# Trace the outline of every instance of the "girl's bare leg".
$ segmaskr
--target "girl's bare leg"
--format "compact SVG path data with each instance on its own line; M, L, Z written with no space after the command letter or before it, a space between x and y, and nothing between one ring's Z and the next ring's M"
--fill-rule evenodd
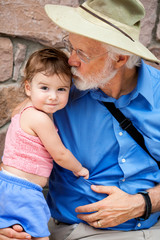
M40 238L33 238L33 240L49 240L49 237L42 237Z

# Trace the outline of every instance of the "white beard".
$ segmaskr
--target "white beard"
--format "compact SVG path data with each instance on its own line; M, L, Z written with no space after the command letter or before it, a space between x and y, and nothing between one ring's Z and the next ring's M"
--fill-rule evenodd
M109 60L107 59L104 67L101 72L100 72L95 75L93 74L92 76L92 72L86 77L84 78L81 73L79 73L76 67L72 67L71 69L72 73L75 77L73 80L73 82L77 89L81 90L94 89L101 88L105 85L116 75L117 71L118 70L113 70L111 60Z

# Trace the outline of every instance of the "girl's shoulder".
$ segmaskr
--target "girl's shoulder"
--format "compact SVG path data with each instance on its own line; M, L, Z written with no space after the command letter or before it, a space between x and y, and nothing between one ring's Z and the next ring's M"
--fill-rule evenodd
M22 119L22 117L24 118L28 118L29 121L32 121L37 120L38 122L40 121L44 121L44 120L46 121L47 119L51 119L50 118L47 113L44 112L35 108L34 106L26 106L21 112L20 114Z
M22 130L28 133L28 134L37 136L37 128L39 132L40 127L42 129L47 126L51 124L51 120L47 114L37 109L32 106L28 106L24 108L20 114L20 123Z

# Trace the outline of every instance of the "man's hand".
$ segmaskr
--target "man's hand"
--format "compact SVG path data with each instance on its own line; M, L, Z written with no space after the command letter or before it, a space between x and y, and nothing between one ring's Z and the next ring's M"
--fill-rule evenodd
M31 239L31 236L25 232L23 232L23 228L19 225L15 225L11 228L0 229L0 240L17 240L21 239L22 240Z
M108 195L107 197L100 201L91 204L78 207L74 210L78 213L84 213L82 214L78 214L77 217L85 221L90 225L96 228L104 228L113 227L123 223L130 219L142 216L144 214L145 208L145 203L144 198L140 194L132 195L128 194L120 189L114 186L98 186L92 185L91 187L93 191L94 191L98 193L103 193Z

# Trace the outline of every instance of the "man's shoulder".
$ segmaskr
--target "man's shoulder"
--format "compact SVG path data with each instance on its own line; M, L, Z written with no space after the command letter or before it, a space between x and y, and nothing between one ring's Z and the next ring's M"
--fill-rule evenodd
M144 70L145 73L143 77L144 77L144 81L148 84L145 85L145 88L149 89L148 94L148 95L152 94L153 98L154 105L159 108L160 104L160 70L148 64L146 64L142 67L144 67L145 71Z
M151 88L152 85L153 89L154 89L154 88L159 86L160 88L160 70L156 68L151 65L148 64L143 61L142 62L142 63L140 67L139 76L139 78L144 82L142 83L148 83L147 84L147 86L146 85L146 84L145 85L146 88L149 84Z
M143 66L146 70L150 73L151 77L155 78L155 77L160 79L160 70L154 66L144 63Z

